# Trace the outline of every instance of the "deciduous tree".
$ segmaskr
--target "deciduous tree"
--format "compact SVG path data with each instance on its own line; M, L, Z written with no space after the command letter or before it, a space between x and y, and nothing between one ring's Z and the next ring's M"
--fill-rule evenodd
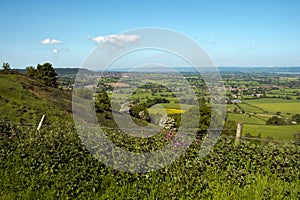
M30 77L35 77L37 72L35 68L33 66L30 66L26 67L26 74Z
M9 71L10 70L10 66L9 63L3 63L2 68L4 71Z
M58 85L57 80L56 75L57 77L57 74L52 66L52 64L48 63L41 64L43 65L38 64L36 70L36 75L37 79L42 80L44 84L48 85L46 86L57 87Z

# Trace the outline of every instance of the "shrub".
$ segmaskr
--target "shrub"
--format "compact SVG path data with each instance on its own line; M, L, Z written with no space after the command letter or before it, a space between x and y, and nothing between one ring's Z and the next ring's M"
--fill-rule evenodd
M271 124L276 125L286 125L287 123L284 119L278 116L275 116L271 117L271 118L267 120L266 124L269 125L273 125Z

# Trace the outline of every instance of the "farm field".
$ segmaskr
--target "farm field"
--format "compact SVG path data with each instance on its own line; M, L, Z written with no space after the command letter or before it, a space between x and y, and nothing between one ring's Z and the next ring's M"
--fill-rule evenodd
M266 124L266 121L262 120L263 119L256 117L258 116L253 116L249 117L249 115L245 114L238 114L228 113L228 118L237 122L242 122L247 124L264 125Z
M244 96L237 97L241 99L241 103L235 104L226 104L228 113L227 119L232 120L235 122L243 122L245 126L243 134L259 135L263 138L271 137L275 140L289 140L293 139L295 133L300 132L299 127L287 125L283 126L278 126L266 125L268 119L279 114L283 118L291 120L293 115L300 113L300 101L297 96L300 89L296 88L288 88L285 86L277 86L272 89L266 83L260 83L265 79L259 78L250 78L247 76L241 76L240 78L233 80L227 81L225 85L229 85L238 88L244 88L242 93ZM168 115L184 113L184 112L192 107L190 105L178 102L178 100L171 91L166 90L165 86L173 83L159 79L160 75L154 74L144 75L152 78L151 83L147 80L142 80L142 87L136 89L134 93L133 92L129 99L137 101L141 104L147 104L148 99L163 98L167 99L170 103L160 103L147 108L148 114L158 117L166 114ZM198 98L203 98L206 102L209 98L201 80L194 76L188 76L187 79L191 81L192 86L198 95ZM279 80L278 84L289 84L290 81L297 81L297 77L282 77L278 79L271 77L269 79ZM121 93L116 96L115 100L120 103L124 102L128 102L129 96ZM227 91L227 96L236 96L235 94L240 94L238 89L234 94L233 93L232 89ZM267 98L262 97L256 98L252 94L258 94L263 93ZM128 93L131 88L122 88L124 93ZM182 92L176 92L179 94L185 94ZM209 101L205 103L209 106ZM132 84L137 84L133 82L129 82ZM260 132L259 130L264 130Z
M261 125L249 124L245 123L243 127L243 135L245 135L249 132L252 136L256 136L260 135L262 139L264 139L270 137L274 139L275 141L286 142L290 142L294 140L294 135L295 133L300 131L300 125L284 125L280 126L276 125Z
M293 140L294 134L300 131L300 125L266 125L267 120L273 116L275 116L277 112L280 112L280 116L290 118L295 114L300 113L300 104L299 100L285 100L281 99L265 98L266 99L247 100L239 104L239 106L245 113L236 114L232 113L228 113L228 118L236 122L244 122L243 135L247 134L251 134L252 136L256 136L260 135L262 139L263 138L271 137L275 140L284 141L289 141ZM229 105L227 109L231 111L236 107L233 105Z
M292 141L295 133L300 131L300 125L266 125L266 119L270 118L266 116L270 116L268 115L259 114L253 115L250 117L246 114L238 114L229 113L228 118L235 121L236 122L242 122L244 123L243 130L243 135L247 134L251 134L251 136L256 136L260 135L261 138L266 138L271 137L275 140L278 140L284 142Z
M225 75L227 81L225 85L227 89L227 99L238 99L242 102L227 104L228 119L238 122L243 122L244 124L243 135L248 134L246 135L257 136L259 133L261 138L272 138L279 141L290 141L295 139L295 134L300 132L299 121L297 121L298 125L291 125L293 121L293 117L300 113L300 102L299 93L300 89L299 78L298 74L292 75L254 75L243 75ZM280 125L272 124L278 122L268 122L271 118L276 119L281 119L282 123ZM267 123L272 123L268 125Z
M184 112L194 106L186 104L165 103L161 103L163 104L159 104L155 105L152 109L152 106L149 110L151 114L173 114L184 113Z
M298 100L286 100L280 99L266 98L262 98L264 99L250 100L249 100L244 101L254 106L261 108L269 113L273 113L280 112L284 115L288 114L286 113L295 114L300 113L300 101Z

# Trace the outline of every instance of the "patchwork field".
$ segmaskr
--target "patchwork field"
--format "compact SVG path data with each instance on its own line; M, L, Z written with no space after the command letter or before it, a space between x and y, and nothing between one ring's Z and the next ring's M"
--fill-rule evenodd
M261 98L263 99L247 100L237 105L230 104L226 109L232 112L235 108L239 108L238 113L240 114L228 113L228 118L234 121L244 123L243 135L250 133L252 136L256 136L260 135L262 139L263 138L271 137L275 140L289 141L293 139L295 133L300 132L300 125L266 125L267 120L280 112L280 116L291 119L292 116L300 112L300 100L287 100L275 98ZM241 108L245 113L239 113Z

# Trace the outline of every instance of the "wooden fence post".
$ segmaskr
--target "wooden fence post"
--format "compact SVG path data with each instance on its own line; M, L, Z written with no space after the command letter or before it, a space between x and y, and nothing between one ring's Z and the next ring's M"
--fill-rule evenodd
M41 129L39 128L41 128L46 116L44 114L41 119L37 128L37 131Z
M242 135L243 125L242 121L241 123L240 121L237 126L236 133L235 144L238 145L239 145L240 140Z

